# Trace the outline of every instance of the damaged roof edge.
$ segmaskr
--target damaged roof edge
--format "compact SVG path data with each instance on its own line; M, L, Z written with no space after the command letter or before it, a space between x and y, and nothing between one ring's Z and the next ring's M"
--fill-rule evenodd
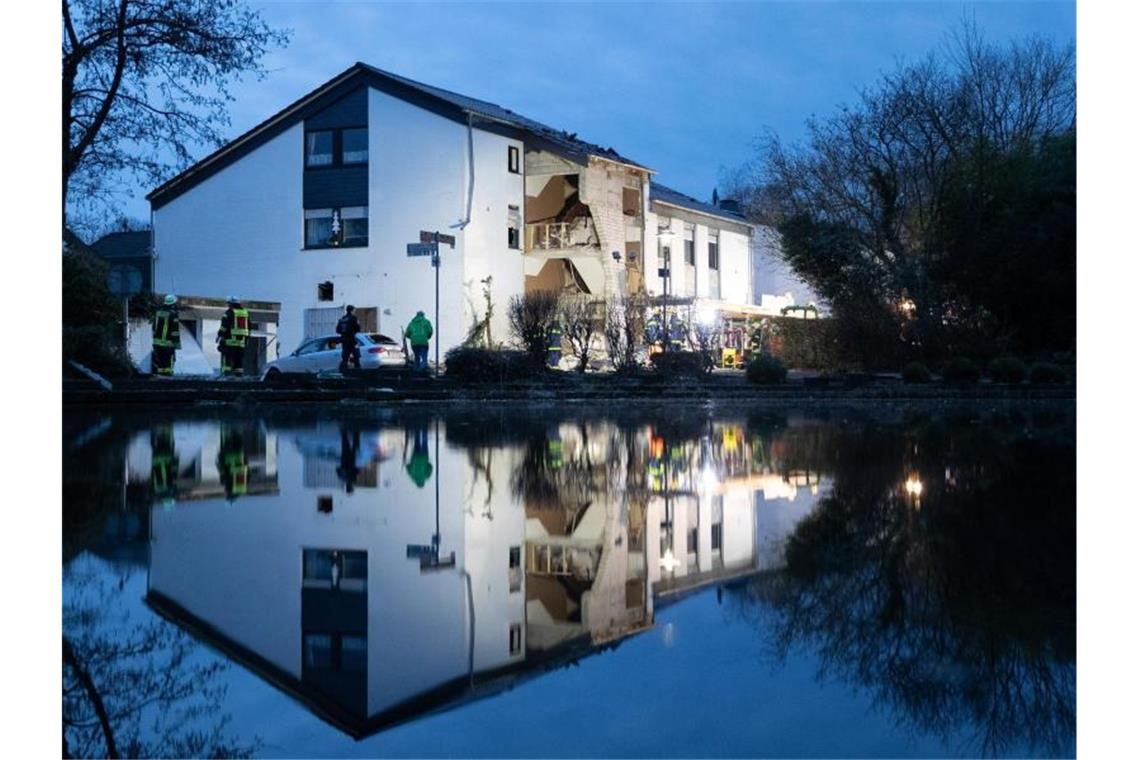
M146 197L154 211L303 120L335 102L361 84L368 86L454 121L466 124L468 114L535 137L561 151L579 156L590 156L646 172L654 171L621 155L611 148L604 148L578 139L576 134L557 130L497 105L421 83L357 62L352 66L189 167L150 192Z

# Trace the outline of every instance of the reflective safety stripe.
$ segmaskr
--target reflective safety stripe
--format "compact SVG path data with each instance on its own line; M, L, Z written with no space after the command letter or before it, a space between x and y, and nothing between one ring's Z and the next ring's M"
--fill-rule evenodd
M233 311L234 318L232 327L230 332L231 338L235 338L240 337L244 339L250 334L250 322L248 309L240 308L235 308ZM240 345L244 345L244 341Z
M171 312L164 310L155 311L152 342L152 346L173 347L174 345L170 335L171 317Z

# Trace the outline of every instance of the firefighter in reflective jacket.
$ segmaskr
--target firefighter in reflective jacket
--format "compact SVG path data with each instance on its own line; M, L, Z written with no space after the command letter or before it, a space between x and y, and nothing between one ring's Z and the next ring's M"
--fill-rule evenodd
M671 350L678 351L683 349L686 330L684 325L678 316L674 314L669 317L668 336Z
M549 367L557 367L562 357L562 329L558 324L554 324L549 328L547 338L548 347L547 362Z
M660 318L655 313L651 313L647 318L645 328L645 339L651 351L656 346L662 342L662 327Z
M228 307L222 318L217 337L221 361L221 369L222 375L242 376L246 342L250 332L249 312L244 308L236 297L231 296L228 300Z
M172 503L176 494L175 484L179 464L174 444L173 429L169 423L158 424L151 432L152 492L155 501L167 504Z
M665 490L665 444L664 439L651 435L650 442L650 455L647 468L649 483L649 487L652 492L661 492Z
M164 299L162 307L156 310L153 317L152 332L152 372L157 375L164 376L173 376L176 350L181 348L180 339L180 332L176 296L169 294Z
M221 430L219 451L216 460L216 464L220 480L225 492L226 498L231 501L247 493L248 485L249 469L240 429L224 425Z

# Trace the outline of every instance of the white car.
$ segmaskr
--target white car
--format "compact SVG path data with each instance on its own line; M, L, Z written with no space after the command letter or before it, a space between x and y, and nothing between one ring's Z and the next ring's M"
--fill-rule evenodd
M338 371L341 359L341 337L337 335L326 335L305 340L292 354L268 363L262 376L262 380L271 380L286 374L314 374ZM376 369L382 367L403 367L407 363L405 352L397 342L388 336L377 333L360 333L356 336L359 348L361 369Z

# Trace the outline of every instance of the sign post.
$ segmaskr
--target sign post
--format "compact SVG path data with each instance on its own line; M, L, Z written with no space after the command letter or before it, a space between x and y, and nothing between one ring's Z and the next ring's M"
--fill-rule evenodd
M441 262L439 252L439 243L445 243L453 249L457 238L451 235L442 234L437 231L426 231L420 230L420 243L408 243L406 247L408 257L431 256L431 264L435 273L435 301L434 318L435 342L435 373L438 377L440 364L439 355L440 334L439 311L439 272Z

